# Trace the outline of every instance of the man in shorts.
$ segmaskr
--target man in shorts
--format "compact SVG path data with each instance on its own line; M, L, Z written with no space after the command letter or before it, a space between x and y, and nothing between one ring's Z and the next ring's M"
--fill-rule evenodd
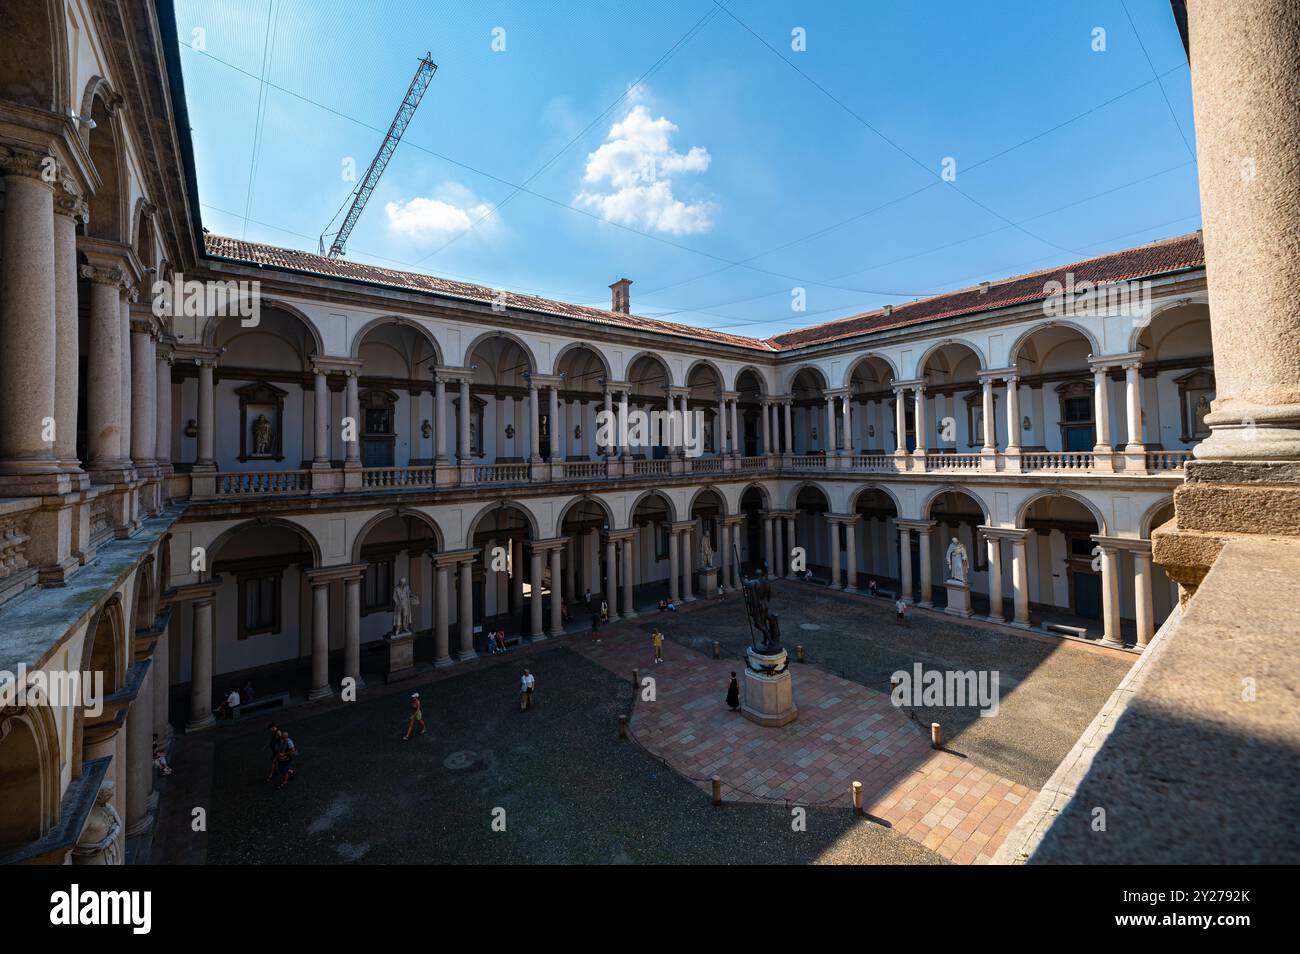
M400 741L407 741L411 736L412 732L418 723L421 735L425 734L426 728L422 713L422 710L419 693L414 691L411 695L410 712L406 733Z

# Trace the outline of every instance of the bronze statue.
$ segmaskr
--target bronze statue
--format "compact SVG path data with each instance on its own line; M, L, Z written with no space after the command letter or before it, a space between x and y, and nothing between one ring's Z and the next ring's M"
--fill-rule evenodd
M754 652L766 655L776 655L782 651L778 616L770 612L771 584L761 575L752 579L742 579L742 587L751 627L751 638ZM737 548L733 556L739 566L739 553Z

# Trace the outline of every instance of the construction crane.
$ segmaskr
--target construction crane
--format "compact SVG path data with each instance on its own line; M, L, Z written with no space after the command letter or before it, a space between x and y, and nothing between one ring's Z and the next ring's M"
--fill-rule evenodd
M335 234L328 231L338 217L338 212L318 239L320 252L331 258L343 257L349 236L397 147L437 68L432 61L430 51L422 58L403 100L377 153L351 196L351 202L340 228ZM326 238L331 240L326 253Z

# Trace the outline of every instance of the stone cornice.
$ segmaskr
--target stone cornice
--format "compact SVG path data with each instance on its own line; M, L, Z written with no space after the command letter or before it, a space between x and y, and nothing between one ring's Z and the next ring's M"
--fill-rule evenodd
M336 581L343 581L359 578L363 576L368 564L364 563L337 565L309 569L304 571L303 576L314 585L326 584Z

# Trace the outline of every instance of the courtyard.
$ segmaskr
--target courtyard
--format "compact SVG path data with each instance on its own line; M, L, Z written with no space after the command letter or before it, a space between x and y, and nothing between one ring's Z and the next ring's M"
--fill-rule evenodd
M773 595L790 650L801 643L809 662L793 667L800 720L784 729L760 729L725 709L726 672L739 669L748 634L741 597L696 602L677 614L648 614L604 629L599 646L582 634L540 643L453 672L428 670L406 683L370 685L359 702L297 707L279 714L301 752L296 779L282 791L266 785L265 721L258 718L176 738L152 860L185 863L880 863L979 862L987 858L1128 668L1129 657L919 613L899 627L888 603L783 581ZM997 717L979 718L974 708L897 710L888 700L889 674L917 662L928 668L999 670L1002 696ZM420 691L430 733L401 745L410 691ZM517 681L524 665L537 675L537 706L518 712ZM633 669L655 677L655 700L633 702ZM663 665L653 665L649 633L658 624L669 638ZM854 816L848 789L850 780L863 781L866 818ZM928 722L944 724L945 752L929 748ZM708 794L713 773L723 778L723 805L715 809ZM618 717L631 712L631 739L618 739ZM206 832L190 830L195 807L205 808ZM712 659L712 641L721 642L721 659Z

